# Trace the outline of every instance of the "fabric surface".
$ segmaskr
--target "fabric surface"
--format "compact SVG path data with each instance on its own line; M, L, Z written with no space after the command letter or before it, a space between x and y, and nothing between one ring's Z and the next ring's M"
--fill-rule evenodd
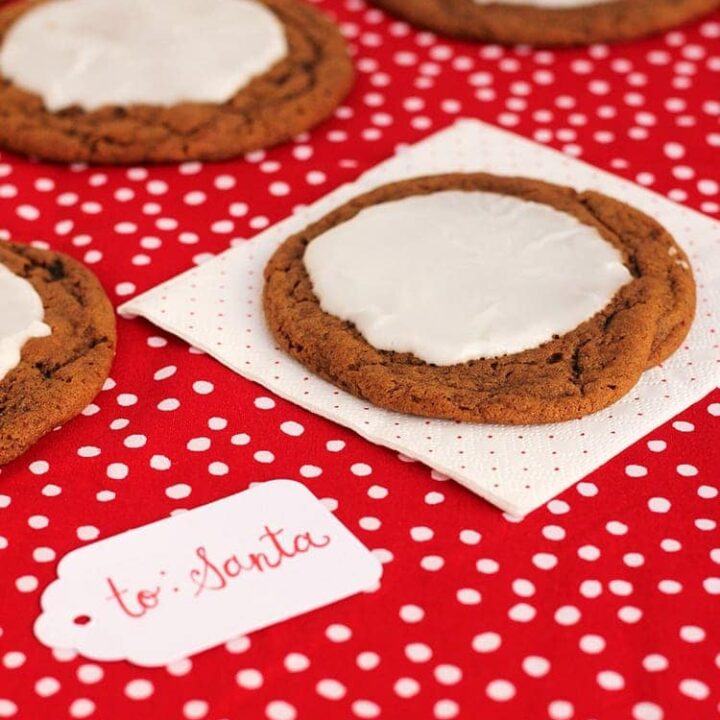
M717 391L521 522L509 518L453 483L267 393L142 321L119 321L119 354L106 389L81 417L51 435L0 473L0 718L312 719L319 718L511 718L668 720L716 718L720 661L720 543L717 533L720 397ZM720 214L717 170L720 157L720 15L656 39L631 44L557 52L504 49L437 39L384 16L358 0L324 0L317 5L336 15L354 49L360 79L336 118L292 144L229 163L120 169L50 166L3 154L0 160L0 235L68 251L96 271L116 304L255 233L384 159L398 144L416 141L463 113L516 131L645 185L717 218ZM98 663L41 646L31 634L42 590L54 578L56 559L77 546L244 489L250 482L294 476L336 509L337 516L386 562L382 588L240 639L165 669L146 670L123 663Z

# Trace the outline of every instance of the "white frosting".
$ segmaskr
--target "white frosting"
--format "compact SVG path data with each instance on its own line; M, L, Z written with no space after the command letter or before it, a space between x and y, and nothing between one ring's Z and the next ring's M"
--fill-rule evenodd
M584 7L593 5L604 4L615 0L473 0L477 4L482 5L497 4L501 5L530 6L554 9L561 9L577 7Z
M477 358L498 356L537 347L553 337L570 331L605 307L621 287L632 279L618 250L602 238L596 229L546 205L498 194L481 192L446 191L377 204L314 239L305 250L304 262L323 310L354 324L370 344L380 349L409 352L430 363L447 366Z
M270 10L253 0L54 0L40 5L26 13L10 28L0 49L0 74L27 90L38 94L51 112L76 105L90 111L106 105L147 104L166 107L183 102L222 103L287 55L287 42L282 24Z
M43 322L44 310L41 298L29 282L10 271L7 267L0 263L0 380L20 363L22 346L31 338L44 337L51 334L51 328Z

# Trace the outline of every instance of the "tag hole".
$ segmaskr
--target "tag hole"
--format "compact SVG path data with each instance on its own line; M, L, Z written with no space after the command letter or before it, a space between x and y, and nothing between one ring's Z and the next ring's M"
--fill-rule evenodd
M90 623L91 617L87 615L78 615L73 619L73 623L80 626L84 626Z

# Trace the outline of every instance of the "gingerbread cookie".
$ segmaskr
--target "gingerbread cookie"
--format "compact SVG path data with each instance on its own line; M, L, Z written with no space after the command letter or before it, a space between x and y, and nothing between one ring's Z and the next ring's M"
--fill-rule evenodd
M353 70L341 32L321 13L299 0L21 0L0 13L0 145L17 152L58 162L124 163L223 159L285 141L327 118L347 93L353 81Z
M535 180L478 174L456 174L412 179L380 187L345 204L286 241L271 258L265 270L264 307L267 323L278 345L312 371L340 387L383 408L416 415L462 421L515 424L556 422L580 417L613 404L635 385L643 371L669 357L686 336L695 311L695 287L687 257L663 227L640 211L594 191L581 192Z
M475 40L508 44L526 44L536 46L564 46L628 40L664 31L686 22L696 19L720 6L720 0L374 0L379 6L418 25L440 33Z
M99 392L110 370L116 343L115 317L112 306L95 276L78 262L60 253L9 243L0 243L0 402L0 465L15 459L48 432L79 414Z

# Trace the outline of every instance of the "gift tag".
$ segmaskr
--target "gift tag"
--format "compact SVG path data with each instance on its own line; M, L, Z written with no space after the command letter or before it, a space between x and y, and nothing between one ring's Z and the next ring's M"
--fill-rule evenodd
M58 579L47 587L42 597L42 611L33 628L39 641L53 648L73 649L95 660L127 660L141 666L160 666L374 587L382 575L382 566L375 556L301 484L290 480L274 480L220 500L69 552L58 564Z

